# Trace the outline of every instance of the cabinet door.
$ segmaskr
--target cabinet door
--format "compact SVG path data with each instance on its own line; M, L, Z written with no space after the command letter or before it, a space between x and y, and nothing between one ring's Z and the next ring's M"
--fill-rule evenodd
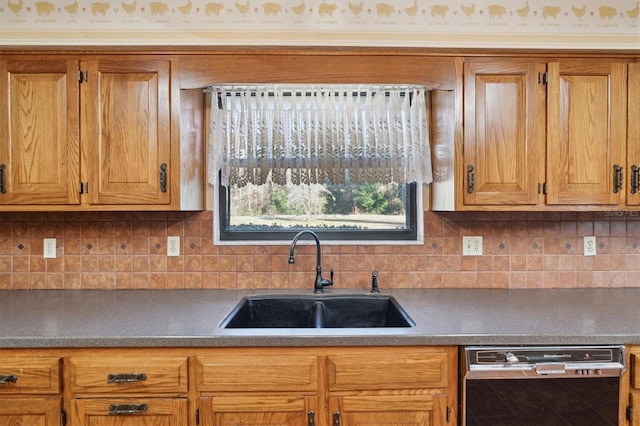
M85 182L85 201L91 204L160 205L169 203L169 198L170 138L169 94L170 66L169 61L123 59L108 59L91 61L81 64L86 71L86 81L81 86L81 96L83 108L81 132L83 160L82 175Z
M100 399L74 400L71 418L71 424L75 426L135 426L142 425L165 426L187 426L187 399L159 399L151 398L149 399L124 399L120 400Z
M632 419L629 423L630 426L640 426L640 415L637 414L640 413L640 391L630 391L630 398L629 402L633 413Z
M397 425L410 426L435 426L452 424L446 406L446 397L442 395L403 395L401 396L348 396L331 398L329 404L330 418L328 424L337 424L344 426L364 425L369 426Z
M625 168L624 152L626 133L626 105L627 99L626 64L587 60L573 63L548 63L547 176L548 189L547 204L567 204L616 205L620 203L624 194L624 188L615 186L616 174L621 178Z
M78 204L80 199L78 191L80 159L79 146L79 93L77 77L78 62L61 60L12 60L0 62L0 149L0 204L40 205L45 204Z
M538 203L538 183L542 182L544 162L544 88L538 81L539 72L544 71L544 66L533 62L499 61L465 63L464 74L464 163L462 167L464 186L464 205L534 205Z
M640 205L640 63L634 63L628 65L628 118L627 155L628 175L627 184L627 204L636 206Z
M320 423L317 417L317 401L316 397L294 396L234 396L230 397L200 397L200 425L205 426L266 426L271 425L306 426Z
M24 398L10 398L4 397L0 398L0 425L48 426L57 426L61 424L60 419L62 410L60 397L34 397Z

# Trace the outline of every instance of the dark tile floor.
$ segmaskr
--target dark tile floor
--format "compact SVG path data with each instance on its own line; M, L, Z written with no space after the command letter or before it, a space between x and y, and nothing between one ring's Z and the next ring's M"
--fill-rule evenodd
M607 426L618 425L618 413L619 377L605 378L595 378L479 380L470 380L466 382L467 392L466 402L467 406L467 426L591 426Z

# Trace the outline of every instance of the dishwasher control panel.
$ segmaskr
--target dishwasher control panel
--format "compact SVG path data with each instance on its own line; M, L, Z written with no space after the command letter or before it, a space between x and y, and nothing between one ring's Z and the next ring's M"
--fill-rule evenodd
M511 346L507 347L485 346L473 346L465 347L466 378L487 378L495 376L496 378L553 377L621 376L626 369L625 364L625 347L621 345L608 345L604 346Z

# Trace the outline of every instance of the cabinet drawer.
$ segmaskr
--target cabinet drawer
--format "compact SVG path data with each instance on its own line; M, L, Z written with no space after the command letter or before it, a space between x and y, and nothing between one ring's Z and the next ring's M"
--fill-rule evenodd
M110 425L114 426L131 425L160 425L183 426L188 425L187 398L139 398L117 399L94 399L74 400L71 416L71 425Z
M60 387L60 359L55 357L13 357L0 358L0 394L52 394L59 393Z
M327 356L328 385L331 391L348 390L372 390L418 388L445 388L448 384L448 367L451 354L447 349L429 348L390 348L367 348L350 350Z
M77 394L147 394L151 393L172 394L185 394L187 390L188 377L187 372L187 357L122 356L107 356L103 357L73 357L68 360L71 389Z
M317 386L317 355L303 354L295 355L295 353L284 354L280 352L276 355L263 351L256 352L227 354L223 352L219 355L203 356L197 357L196 366L199 389L206 391L242 391L246 392L261 391L277 392L282 391L307 391L315 393Z

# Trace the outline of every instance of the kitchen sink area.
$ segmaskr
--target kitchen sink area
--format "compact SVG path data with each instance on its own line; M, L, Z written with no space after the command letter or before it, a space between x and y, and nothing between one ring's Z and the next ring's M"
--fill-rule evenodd
M377 328L400 327L414 327L415 323L401 306L392 296L384 295L315 295L257 295L244 297L240 302L227 316L220 325L223 328L235 329L258 328Z

